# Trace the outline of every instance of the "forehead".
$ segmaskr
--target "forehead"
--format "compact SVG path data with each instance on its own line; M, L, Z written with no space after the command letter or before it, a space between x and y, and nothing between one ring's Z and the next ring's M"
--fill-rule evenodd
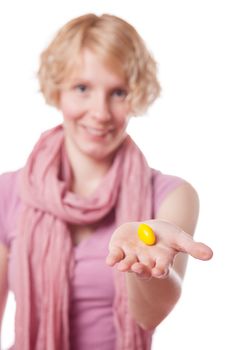
M95 81L105 82L111 85L125 85L127 84L125 75L122 70L123 69L110 58L104 59L99 55L91 50L85 48L80 52L79 59L72 68L71 73L72 80L82 79L89 81Z

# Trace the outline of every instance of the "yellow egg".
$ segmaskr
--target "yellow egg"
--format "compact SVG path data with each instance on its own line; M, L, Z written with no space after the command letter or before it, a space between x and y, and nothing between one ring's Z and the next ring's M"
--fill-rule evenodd
M141 223L138 228L138 235L141 241L142 240L145 244L150 245L154 245L156 242L156 237L151 227L146 224L142 223Z

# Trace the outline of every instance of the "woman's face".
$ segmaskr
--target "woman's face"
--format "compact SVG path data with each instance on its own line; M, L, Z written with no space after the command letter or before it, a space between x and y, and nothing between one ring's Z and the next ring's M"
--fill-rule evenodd
M130 110L127 98L127 85L123 78L107 68L92 51L86 49L82 51L82 62L80 67L72 77L72 84L70 88L66 90L62 90L60 94L60 102L59 106L64 118L64 126L66 142L72 150L72 152L81 153L98 161L109 159L125 138L126 134L126 128L128 123Z

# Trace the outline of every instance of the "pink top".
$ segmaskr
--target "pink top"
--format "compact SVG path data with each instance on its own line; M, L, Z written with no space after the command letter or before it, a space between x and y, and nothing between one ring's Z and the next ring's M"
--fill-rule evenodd
M105 258L108 252L108 243L112 233L116 227L114 215L112 211L106 218L102 226L97 229L95 233L88 238L82 241L76 246L74 246L73 251L75 258L75 266L70 281L71 285L70 306L70 338L71 350L87 350L91 349L98 350L110 350L114 349L115 339L116 335L113 318L113 312L112 307L114 299L114 291L113 270L105 264ZM19 171L16 172L6 173L0 176L0 242L7 246L10 252L8 277L10 290L14 291L14 272L11 267L14 256L14 241L15 237L17 216L19 212L20 200L18 192L18 177ZM183 180L177 177L162 174L161 172L154 170L154 208L155 218L159 207L165 197L178 186L183 183Z

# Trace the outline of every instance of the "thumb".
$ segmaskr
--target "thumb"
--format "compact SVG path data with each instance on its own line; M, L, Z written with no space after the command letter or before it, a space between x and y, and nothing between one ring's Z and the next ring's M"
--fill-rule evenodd
M176 243L177 245L176 249L179 251L184 252L199 260L208 260L212 258L213 254L213 252L211 248L205 244L201 242L198 242L194 241L192 237L188 234L183 231L179 235Z

